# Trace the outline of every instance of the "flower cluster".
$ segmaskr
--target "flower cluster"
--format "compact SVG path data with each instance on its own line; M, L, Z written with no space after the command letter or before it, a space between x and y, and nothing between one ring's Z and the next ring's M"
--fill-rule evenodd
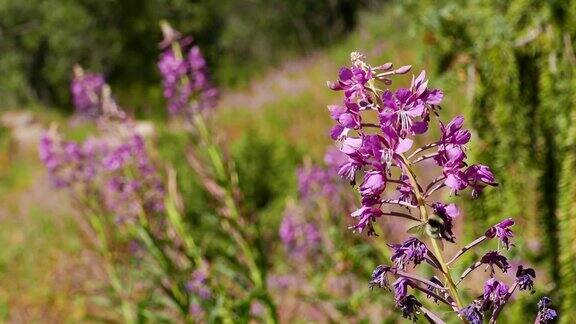
M39 155L48 172L51 181L55 187L68 187L77 199L98 199L98 204L102 203L106 211L114 214L118 221L133 220L141 213L149 214L163 211L164 191L163 185L156 169L151 162L146 151L144 140L141 135L135 133L113 136L108 134L98 138L90 138L81 143L62 140L60 135L54 130L50 130L42 136L39 146ZM132 126L118 128L132 128Z
M134 134L116 147L110 148L103 158L101 162L106 172L106 182L104 196L104 202L108 209L114 212L119 221L133 220L142 212L148 215L162 212L164 208L164 188L155 168L152 164L146 151L144 140L140 134Z
M203 56L199 47L193 44L192 39L188 37L184 38L180 37L179 33L166 24L161 26L164 34L164 40L159 44L163 51L160 55L158 65L159 70L161 74L164 91L163 93L168 102L168 109L171 114L188 114L201 111L215 107L218 96L218 91L211 82L206 61Z
M444 242L455 243L454 220L460 214L457 205L436 201L434 194L445 187L452 196L470 188L472 198L477 198L487 186L497 186L495 178L489 166L467 163L466 146L471 140L471 132L464 128L464 118L459 116L446 123L439 119L439 106L443 99L443 91L430 87L424 71L413 77L409 87L391 90L392 77L408 73L412 67L406 65L395 70L391 62L374 67L368 64L363 54L351 53L352 66L341 68L337 81L327 83L330 89L344 92L343 104L329 106L330 115L336 122L329 135L339 144L340 151L348 157L337 172L354 186L359 179L358 191L361 197L361 206L350 215L356 220L353 230L371 235L376 233L374 225L377 219L387 216L406 219L416 224L408 231L425 232L434 250L421 239L412 236L400 244L389 244L393 251L391 258L392 266L380 265L373 273L370 285L394 290L396 304L403 316L414 320L419 313L433 322L439 322L439 317L423 306L409 290L422 292L436 302L445 304L459 317L471 323L482 323L485 316L490 316L491 321L495 322L503 307L517 289L533 291L535 270L519 266L510 285L495 278L496 269L506 275L511 266L507 258L498 251L490 251L463 272L457 284L453 281L449 266L467 251L488 240L495 239L507 250L512 246L514 220L508 218L489 228L485 234L464 247L446 263L441 248ZM468 305L463 304L457 287L469 274L483 264L490 270L482 295ZM434 276L429 280L406 271L426 263L444 278L443 282ZM440 138L415 148L416 137L425 134L435 125L439 128ZM427 171L426 176L415 173L423 160L432 162L421 166ZM388 276L398 278L390 287Z
M296 207L289 207L285 212L279 231L279 235L286 251L291 258L295 260L301 260L313 256L314 252L318 251L321 244L321 237L318 228L314 223L306 221L299 213Z
M106 83L103 75L95 73L85 73L83 69L79 65L75 65L73 71L73 78L70 85L70 89L72 96L72 101L75 108L76 114L82 117L93 119L99 117L102 113L102 92Z
M98 173L99 165L95 162L97 154L100 150L98 141L94 140L88 140L81 144L71 141L63 141L57 134L51 133L46 133L41 136L39 147L39 155L42 162L48 170L50 180L55 187L68 187L78 185L86 186L92 182Z

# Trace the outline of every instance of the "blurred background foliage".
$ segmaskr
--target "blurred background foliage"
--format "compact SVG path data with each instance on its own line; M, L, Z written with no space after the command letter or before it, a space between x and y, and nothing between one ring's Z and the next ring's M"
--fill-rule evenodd
M104 1L48 0L18 1L2 0L0 4L0 70L5 77L0 82L2 106L23 105L35 100L50 105L69 107L68 85L71 79L70 66L76 62L105 73L119 96L123 98L127 107L137 108L154 103L161 103L160 92L147 90L159 82L156 65L159 46L153 41L161 37L156 21L167 19L184 34L193 36L209 60L217 83L223 86L245 84L250 77L279 62L283 57L310 52L315 48L335 41L355 26L359 9L377 5L368 0L310 0L296 1L274 0L254 0L246 1L224 0L189 1L181 0L108 0Z
M326 135L330 122L324 106L339 100L324 88L325 80L335 78L338 66L346 64L350 50L364 50L372 63L391 61L431 70L434 84L445 89L447 114L464 114L474 133L472 160L486 162L492 166L501 185L477 201L465 201L465 237L471 240L500 218L514 216L522 230L514 254L538 266L538 294L519 299L505 319L517 323L533 319L537 297L548 293L559 307L565 324L576 318L576 110L576 0L451 1L257 0L244 1L120 0L92 1L54 0L0 1L0 108L31 110L42 124L63 120L71 110L69 87L72 64L79 62L89 70L105 72L120 103L141 118L164 119L163 101L156 64L160 34L157 21L167 19L184 34L192 34L206 55L217 83L223 90L223 102L215 118L219 126L218 133L237 169L247 214L256 215L264 221L265 235L275 241L286 199L296 197L295 170L306 155L319 162L329 141ZM22 321L48 316L56 320L79 320L91 313L90 307L79 307L84 301L76 295L91 291L80 284L92 275L89 270L80 271L71 279L64 279L71 268L89 269L93 260L80 249L80 240L71 224L72 212L52 202L39 204L43 210L29 206L29 201L43 201L42 176L33 151L14 144L8 128L0 128L0 241L5 248L0 259L0 318ZM204 212L215 205L186 165L184 155L187 137L157 122L158 157L174 165L186 207L186 215L198 233L212 226ZM358 258L352 264L370 264L363 269L354 268L359 277L380 261L373 250L359 241L358 250L342 256ZM359 312L363 306L350 299L340 307L350 313ZM83 127L68 130L82 138L88 131ZM267 246L265 251L279 253L277 247ZM59 202L64 198L56 194L51 199ZM38 274L38 266L51 269ZM261 99L262 92L273 94ZM12 293L21 290L23 297Z

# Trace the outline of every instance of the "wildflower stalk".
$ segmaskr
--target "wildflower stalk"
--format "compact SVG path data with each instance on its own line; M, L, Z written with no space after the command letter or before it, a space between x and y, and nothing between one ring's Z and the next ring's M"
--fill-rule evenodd
M453 280L446 262L445 262L436 238L430 237L431 242L434 250L434 255L438 261L441 267L441 271L444 277L458 308L458 310L462 308L462 303L455 284ZM421 217L421 222L425 223L429 220L428 212L426 208L425 202L412 170L410 167L410 163L403 154L400 154L405 170L405 174L407 175L414 192Z
M97 213L88 208L88 211L83 212L88 220L93 231L95 232L97 240L96 244L97 250L103 259L104 269L114 292L118 297L120 301L121 312L125 322L129 324L136 323L136 320L134 312L134 306L127 300L125 291L121 280L113 260L106 233L105 227ZM84 211L80 207L79 210Z

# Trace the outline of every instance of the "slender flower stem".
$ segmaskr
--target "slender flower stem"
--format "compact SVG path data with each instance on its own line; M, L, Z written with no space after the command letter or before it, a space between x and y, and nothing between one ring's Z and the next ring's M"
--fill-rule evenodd
M478 261L466 269L461 275L458 281L457 283L456 281L456 285L459 285L469 274L482 265L482 262Z
M488 238L485 236L481 236L472 242L462 248L447 264L449 266L454 262L461 256L466 252L474 247L479 244L486 240Z
M410 160L415 156L420 153L426 150L437 146L439 144L437 143L432 143L425 145L421 147L416 150L406 158L409 160Z
M432 287L443 291L447 290L447 288L439 285L431 281L417 275L399 270L396 270L394 273L399 276L411 279L422 283Z
M385 216L391 216L400 217L415 221L420 221L419 219L411 215L399 212L387 212L382 214Z
M372 123L361 123L361 126L364 127L380 128L380 126L376 124Z
M444 321L438 316L431 311L426 308L422 306L420 309L428 321L433 324L445 324L445 321Z
M416 208L418 207L407 202L400 200L383 199L382 198L381 203L388 204L394 204L399 205L403 207L412 208Z
M452 304L442 297L435 293L429 290L418 285L414 285L414 288L421 291L430 296L444 303L449 306L452 306Z
M431 190L425 194L425 198L429 197L431 195L436 191L444 187L445 185L446 184L442 183L440 184L439 184Z
M425 155L421 156L413 161L412 164L416 164L423 161L428 159L433 158L439 155L438 153L432 153Z
M426 188L425 193L426 193L425 196L428 195L428 191L435 185L447 178L443 175L440 175L431 182L430 182Z
M441 252L441 250L436 239L431 238L432 245L434 250L434 253L441 266L441 271L449 287L451 294L454 299L459 311L463 306L461 301L455 284L450 274L449 268L448 268ZM426 207L425 201L423 197L412 170L411 170L409 162L404 155L400 154L406 173L413 188L421 215L421 222L428 222L428 213Z

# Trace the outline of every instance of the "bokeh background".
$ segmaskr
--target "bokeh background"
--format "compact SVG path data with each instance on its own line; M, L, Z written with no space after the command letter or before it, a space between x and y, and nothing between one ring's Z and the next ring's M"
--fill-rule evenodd
M515 217L517 238L511 257L533 265L538 271L537 294L521 296L508 310L506 322L520 323L533 318L538 297L549 294L568 324L576 317L576 1L536 0L485 1L271 0L170 1L150 0L34 0L26 1L0 0L0 320L16 323L49 322L123 321L105 299L106 278L77 224L78 214L65 193L51 188L36 151L41 134L50 124L56 124L72 138L83 139L93 131L93 124L75 121L69 91L73 64L80 63L88 70L104 73L119 104L136 119L151 124L154 130L155 156L176 166L187 219L197 236L215 256L223 250L233 255L226 238L211 234L213 205L197 176L185 167L186 136L169 124L157 66L161 36L157 23L164 18L185 35L192 35L204 53L221 96L211 124L226 153L237 165L246 213L259 221L269 275L281 282L272 288L282 322L337 321L397 322L401 320L390 311L394 302L388 292L368 289L367 281L374 266L386 261L386 248L376 239L350 233L346 228L347 210L335 208L329 214L344 220L331 222L330 231L340 231L346 246L332 246L324 261L300 266L287 257L277 232L288 207L300 204L295 170L305 164L322 164L324 153L333 144L328 135L331 121L325 105L339 103L339 96L326 88L326 81L336 79L339 66L348 65L350 51L363 51L372 63L412 64L414 70L427 69L432 84L445 90L444 116L464 115L473 133L472 159L492 166L500 185L477 200L457 199L464 212L457 234L467 242L504 217Z

